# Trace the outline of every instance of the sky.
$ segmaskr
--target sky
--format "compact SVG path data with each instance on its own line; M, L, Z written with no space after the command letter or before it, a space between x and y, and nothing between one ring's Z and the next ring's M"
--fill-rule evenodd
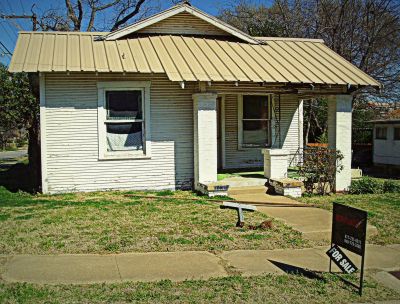
M7 65L10 60L10 56L4 53L8 52L12 53L14 49L18 33L21 30L32 30L32 23L30 19L14 19L12 20L0 18L0 62ZM40 14L47 10L60 8L65 10L64 5L64 0L0 0L0 15L19 15L24 14L31 15L31 9L34 4L34 10L37 15L42 15ZM217 15L220 10L225 7L231 7L238 1L232 0L193 0L190 1L192 5L212 15ZM149 0L157 12L159 9L163 10L173 5L172 0ZM268 5L270 4L272 0L246 0L257 4L262 3ZM102 20L109 19L112 13L110 10L105 14L99 16L98 20Z

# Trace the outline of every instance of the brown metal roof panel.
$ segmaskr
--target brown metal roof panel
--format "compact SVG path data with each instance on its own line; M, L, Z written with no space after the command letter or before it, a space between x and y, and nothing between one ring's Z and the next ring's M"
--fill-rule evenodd
M153 47L149 39L147 38L141 38L140 37L139 42L142 48L145 52L144 54L150 67L150 70L154 73L163 73L165 72L156 52Z
M291 48L297 48L297 53L307 62L318 70L318 73L321 73L321 77L323 75L333 83L338 84L348 84L344 80L339 77L334 73L325 65L320 61L319 61L317 57L312 55L310 51L306 49L303 42L297 41L295 41L291 43L286 44Z
M252 81L246 75L233 60L228 54L226 49L226 45L220 44L222 42L218 42L214 40L205 40L207 44L208 44L210 48L220 59L229 70L236 79L240 81Z
M285 44L283 45L281 44L286 42L269 41L268 46L283 58L290 64L286 67L294 71L292 72L298 73L299 77L304 81L302 82L311 83L326 83L322 79L318 78L312 71L312 66L308 67L304 66L298 58L298 54L294 52L291 53L287 51Z
M55 41L53 57L53 65L52 70L55 71L67 71L67 64L66 66L67 60L67 34L56 34Z
M173 42L170 36L163 36L162 38L161 36L161 41L171 58L173 58L173 62L179 72L179 73L185 81L195 81L199 80L196 76L191 70L188 63L185 60L185 59L176 47Z
M378 82L360 69L332 50L322 43L321 45L316 45L322 50L324 50L325 54L326 54L336 61L345 68L350 71L360 79L361 79L368 85L381 86L379 82Z
M27 33L20 33L18 37L17 41L10 64L9 69L10 72L22 72L25 60L26 54L28 51L29 42L31 37L31 34Z
M37 72L38 68L39 58L41 50L43 38L43 35L32 35L30 39L29 45L29 49L26 55L23 70L26 72Z
M272 53L271 55L270 48L266 45L258 45L260 46L252 45L253 49L261 56L265 59L264 60L271 64L271 66L283 76L286 80L286 82L298 83L302 82L295 74L287 69L286 64L286 63L280 60L279 61L279 57L275 58Z
M332 77L331 73L326 73L326 69L316 60L307 53L300 47L295 42L287 41L276 41L276 44L283 48L289 53L294 55L297 61L301 63L301 65L310 71L316 77L323 83L338 84L346 84L338 78Z
M335 75L341 79L346 84L355 82L355 80L350 78L349 77L349 76L344 73L342 68L330 60L328 60L326 56L322 56L318 50L319 49L314 46L314 43L306 42L300 42L302 46L303 49L321 63L322 65L326 67L326 73L331 73Z
M206 42L205 39L197 38L192 38L194 45L201 51L196 55L198 55L207 59L208 60L201 64L207 64L207 62L211 64L213 68L218 74L210 72L209 76L213 75L214 79L218 79L220 77L226 81L237 81L237 78L231 73L220 59L212 50Z
M248 61L251 61L251 57L244 52L243 55L243 49L236 43L223 41L217 42L224 50L228 55L251 81L256 82L263 82L264 78L257 73L256 70L257 64L253 65Z
M80 38L80 43L81 63L81 70L84 71L95 71L94 57L93 46L92 47L93 40L93 36L86 35L82 35Z
M321 46L314 45L310 45L310 49L311 48L315 49L319 56L330 62L333 65L340 71L347 81L347 83L352 84L358 84L367 85L368 83L366 82L352 71L354 67L352 66L350 69L342 64L342 63L334 59L327 53L325 48L321 48Z
M224 80L220 74L218 72L210 61L208 57L203 53L199 46L195 43L194 38L190 37L181 37L183 42L190 53L194 56L201 67L207 74L211 81L222 81Z
M43 35L43 39L42 46L39 58L38 71L41 72L48 72L52 70L53 60L54 47L56 35L52 34L53 35Z
M168 53L165 49L164 46L161 41L160 37L151 37L149 38L165 71L168 77L171 81L182 81L184 80L181 76L170 57Z
M182 37L175 37L177 36L171 37L171 38L175 46L179 51L182 56L183 57L190 68L190 69L199 81L211 81L211 79L208 75L206 71L200 64L197 59L192 53L185 43Z
M117 49L122 62L123 70L127 72L138 72L138 70L132 56L127 40L117 40L116 43Z
M262 59L252 48L248 47L244 47L250 45L242 44L235 44L233 45L231 44L232 47L239 56L244 60L246 60L247 65L251 67L254 72L265 82L275 82L276 80L262 67L261 63L256 60L258 59Z
M110 71L113 72L123 72L123 69L119 53L116 45L116 41L105 41L105 49L108 63Z
M269 75L270 79L271 79L270 82L287 82L287 79L280 74L278 70L277 70L255 50L252 46L253 45L245 44L241 44L240 46L244 49L247 54L266 72L266 75ZM260 46L254 46L258 48ZM265 77L266 79L269 77Z
M93 41L92 45L93 49L94 58L95 70L98 72L105 72L109 71L109 67L108 65L107 58L105 50L105 46L104 41Z
M68 37L67 46L67 71L79 71L81 70L80 57L81 59L80 49L80 45L79 36L80 35L70 34L66 37Z
M142 73L150 73L152 72L150 68L141 46L139 43L138 39L129 39L128 42L131 52L134 62L135 60L137 70Z

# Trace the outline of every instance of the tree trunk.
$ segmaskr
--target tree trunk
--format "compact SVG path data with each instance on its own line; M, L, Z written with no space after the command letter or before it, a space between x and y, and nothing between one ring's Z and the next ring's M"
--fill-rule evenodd
M28 153L29 165L30 177L32 181L33 191L37 192L41 191L41 159L40 136L40 131L39 122L37 118L35 118L31 125L28 129L28 137L29 135L28 144Z
M41 191L41 158L40 135L40 122L39 109L36 113L32 115L30 126L28 128L28 153L29 165L30 177L32 181L33 191L37 192ZM38 108L39 108L40 95L39 84L39 78L37 74L30 74L28 75L32 93L36 98Z

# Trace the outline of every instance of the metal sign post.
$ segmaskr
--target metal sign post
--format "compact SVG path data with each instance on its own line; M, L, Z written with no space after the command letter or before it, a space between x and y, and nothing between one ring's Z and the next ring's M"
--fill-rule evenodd
M358 288L360 296L362 295L364 270L364 269L366 234L367 222L367 212L362 210L336 203L333 203L333 210L332 232L331 241L331 248L327 251L327 255L330 257L329 272L332 273L332 261L344 272L349 274L357 271L357 268L354 264L345 254L340 247L342 247L360 256L361 256L360 278L360 282L358 286L342 278L341 279Z

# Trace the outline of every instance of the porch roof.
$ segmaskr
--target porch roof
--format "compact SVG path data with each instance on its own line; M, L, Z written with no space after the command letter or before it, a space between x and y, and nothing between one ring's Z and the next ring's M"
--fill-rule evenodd
M380 87L380 83L375 80L327 47L322 40L269 38L256 38L264 42L261 44L231 42L222 40L170 35L117 40L100 40L106 33L71 32L20 32L15 50L8 71L15 72L113 72L165 73L171 81L217 81L310 84L343 85L355 85Z

